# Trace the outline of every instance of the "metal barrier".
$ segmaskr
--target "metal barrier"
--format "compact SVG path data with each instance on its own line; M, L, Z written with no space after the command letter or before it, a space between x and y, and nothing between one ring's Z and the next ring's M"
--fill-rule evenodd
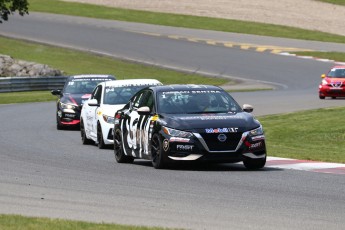
M46 77L0 77L0 93L7 92L33 91L47 90L58 89L62 89L64 85L67 78L67 76L48 76Z

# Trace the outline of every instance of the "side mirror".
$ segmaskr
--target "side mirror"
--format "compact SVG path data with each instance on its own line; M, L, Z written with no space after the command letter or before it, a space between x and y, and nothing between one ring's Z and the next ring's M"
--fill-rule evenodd
M51 94L56 96L60 96L61 94L61 90L60 90L54 89L56 90L51 90Z
M139 108L138 109L137 111L139 115L149 115L150 113L150 108L148 106L144 106Z
M249 113L253 112L254 108L250 105L248 104L244 104L242 109L244 109L242 110L246 112Z
M97 99L90 99L92 100L88 100L87 103L89 106L99 106Z
M326 77L326 74L322 74L321 77L322 79Z

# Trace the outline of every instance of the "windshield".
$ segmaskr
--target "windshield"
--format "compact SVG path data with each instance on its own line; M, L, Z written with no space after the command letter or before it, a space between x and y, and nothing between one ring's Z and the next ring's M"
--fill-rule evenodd
M331 69L329 73L328 72L328 77L335 78L345 78L345 68L341 69Z
M140 90L148 86L146 85L141 85L137 86L107 86L105 89L105 93L104 97L103 104L117 105L118 104L126 104L133 95Z
M79 94L91 94L93 90L97 85L97 84L106 80L110 80L112 79L100 78L80 78L78 79L73 79L67 83L67 84L64 90L64 93Z
M188 90L184 91L174 91L158 92L158 112L160 113L181 114L185 113L189 114L206 113L218 113L239 112L243 110L240 107L236 102L229 94L224 91L216 90Z

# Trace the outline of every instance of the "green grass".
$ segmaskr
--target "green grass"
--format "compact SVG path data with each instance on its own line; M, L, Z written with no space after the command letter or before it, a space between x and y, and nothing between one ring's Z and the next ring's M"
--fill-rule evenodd
M78 221L74 221L58 219L41 218L27 217L16 215L0 215L0 229L3 230L63 230L77 230L75 229L82 230L158 230L169 229L167 228L150 227L130 226L114 224L100 224Z
M148 78L153 78L158 80L165 84L204 84L221 85L229 82L229 79L227 79L216 77L205 77L200 75L174 71L161 68L124 61L102 56L98 56L91 53L72 50L22 41L0 37L0 53L2 54L9 55L14 58L46 64L57 69L63 70L65 75L80 74L90 74L94 73L101 74L113 74L119 79Z
M284 157L289 158L310 160L332 162L345 163L345 126L341 124L345 113L345 107L340 108L320 109L280 115L273 115L258 117L264 128L266 137L268 154L270 156Z
M4 104L21 103L43 102L49 101L53 101L57 99L57 97L52 95L49 91L33 91L29 92L21 92L1 93L0 96L0 104Z
M323 2L330 3L338 5L344 5L345 7L345 0L317 0Z
M133 10L114 8L103 6L70 2L64 2L57 0L29 0L29 11L43 12L61 14L80 16L105 19L135 22L139 22L151 24L200 29L239 33L261 35L265 36L280 37L308 40L325 41L330 42L345 43L345 36L336 35L322 32L300 29L291 27L268 24L225 19L184 15Z

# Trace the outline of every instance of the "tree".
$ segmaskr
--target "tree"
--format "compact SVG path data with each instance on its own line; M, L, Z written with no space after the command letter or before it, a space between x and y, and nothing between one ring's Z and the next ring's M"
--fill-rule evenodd
M2 20L7 21L9 15L15 13L13 12L18 11L21 16L25 15L23 14L28 14L28 1L26 0L0 0L0 23L2 23Z

